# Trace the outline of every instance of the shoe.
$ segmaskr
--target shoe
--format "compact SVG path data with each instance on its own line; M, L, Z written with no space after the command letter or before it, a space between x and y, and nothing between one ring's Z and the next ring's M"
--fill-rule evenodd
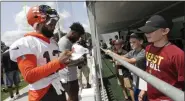
M128 98L124 98L124 101L132 101L132 100Z
M83 88L81 87L79 87L79 92L80 94Z
M132 101L129 99L125 99L125 101Z
M5 92L5 88L2 88L2 92Z
M17 99L20 97L20 94L16 94L14 98Z
M88 82L86 88L91 88L91 86Z
M11 97L9 101L15 101L15 100L14 96L12 99Z

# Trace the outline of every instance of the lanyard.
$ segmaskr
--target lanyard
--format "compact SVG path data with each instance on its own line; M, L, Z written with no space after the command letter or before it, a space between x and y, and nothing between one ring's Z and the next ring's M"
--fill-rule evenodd
M164 44L161 48L161 50L160 48L157 52L153 53L156 55L160 53L164 47L168 45L170 42L168 40L168 42ZM152 53L151 52L151 48L153 45L153 43L150 47L148 52Z
M159 49L156 53L155 51L155 55L160 54L160 53L164 47L168 45L170 42L169 41L160 48L162 49ZM152 74L152 67L151 69L150 67L148 72L151 74ZM151 45L148 52L152 53L151 52L151 47L152 47ZM153 62L154 57L151 59Z

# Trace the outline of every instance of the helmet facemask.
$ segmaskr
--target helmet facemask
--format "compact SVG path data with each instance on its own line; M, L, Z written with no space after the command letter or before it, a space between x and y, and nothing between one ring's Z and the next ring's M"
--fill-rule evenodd
M42 23L44 24L42 27L41 31L46 37L51 38L54 34L53 33L56 25L59 19L59 16L56 10L54 9L50 9L52 8L46 5L40 5L39 7L39 11L42 12L40 13L46 16L46 20Z

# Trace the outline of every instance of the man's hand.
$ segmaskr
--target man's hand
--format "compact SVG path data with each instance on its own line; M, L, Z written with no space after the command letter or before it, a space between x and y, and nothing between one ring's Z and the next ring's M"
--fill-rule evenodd
M66 64L66 65L70 67L77 66L85 61L84 59L86 58L82 57L77 60L70 60L70 59L64 63Z
M66 51L63 51L60 55L58 59L59 59L60 63L66 63L69 59L71 56L72 52L68 50L64 50Z
M110 50L105 50L105 54L109 54L113 51Z
M138 96L138 100L141 101L143 101L143 97L144 97L146 92L143 90L141 90Z

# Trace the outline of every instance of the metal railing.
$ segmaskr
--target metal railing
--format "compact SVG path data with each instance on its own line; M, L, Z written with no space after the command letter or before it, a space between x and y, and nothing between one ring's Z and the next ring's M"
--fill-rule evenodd
M129 63L123 60L118 57L113 55L112 53L108 53L108 55L115 59L115 60L119 62L128 69L135 74L144 80L148 83L150 84L161 92L165 94L165 95L169 97L175 101L184 101L184 92L167 83L150 74L144 71ZM105 51L103 48L102 50L105 52Z

